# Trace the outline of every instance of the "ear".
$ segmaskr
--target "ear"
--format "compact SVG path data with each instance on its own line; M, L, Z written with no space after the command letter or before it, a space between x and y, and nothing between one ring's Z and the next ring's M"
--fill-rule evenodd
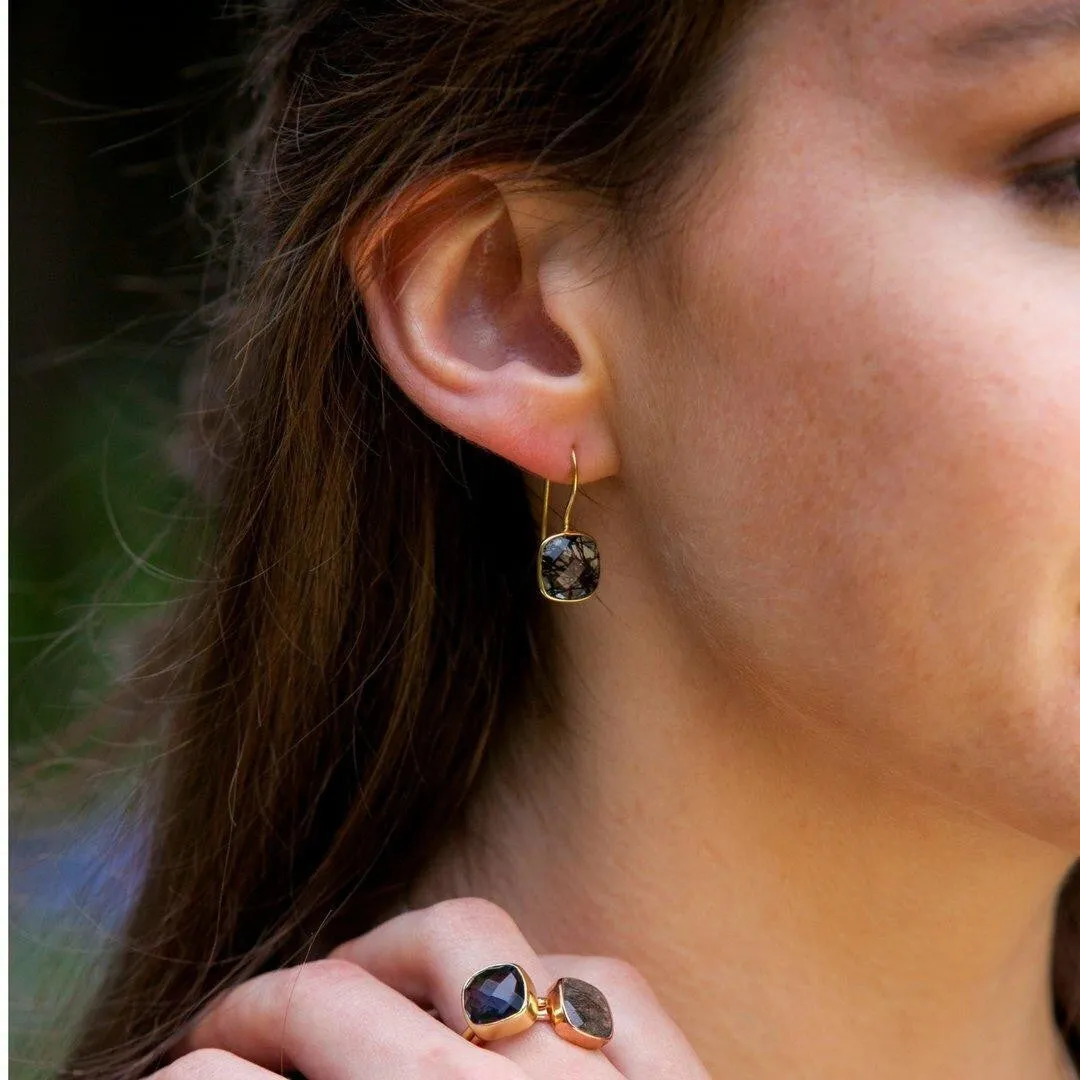
M511 191L487 174L470 172L450 178L393 210L375 235L359 227L351 233L344 249L380 358L399 386L433 420L533 473L563 484L571 482L571 447L575 450L581 484L618 472L616 440L610 424L609 372L603 344L604 281L594 272L600 244L580 202L551 195Z

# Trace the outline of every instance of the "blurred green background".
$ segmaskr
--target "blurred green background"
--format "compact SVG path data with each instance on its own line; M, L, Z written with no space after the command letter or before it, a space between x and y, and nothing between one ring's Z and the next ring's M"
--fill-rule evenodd
M222 118L237 75L238 28L223 0L128 4L79 0L16 0L9 6L9 75L10 727L11 769L10 1004L12 1076L47 1075L71 1012L91 984L95 958L131 889L130 845L111 816L131 777L110 765L109 732L81 731L105 693L128 632L143 618L165 610L196 565L197 553L184 549L184 518L191 510L186 485L169 464L168 439L175 423L180 383L194 349L206 235L188 213L192 183L219 165ZM85 887L91 880L104 914L86 908Z
M206 241L186 215L191 180L213 167L213 151L207 148L234 63L234 28L218 4L201 0L147 5L18 0L10 6L10 596L11 740L19 746L66 723L103 684L95 623L115 623L117 608L87 609L109 579L123 578L121 593L100 597L111 604L147 604L163 597L165 581L150 571L132 573L131 554L158 543L183 489L167 465L165 438L174 419L179 381L191 342L184 319L193 309L201 282L198 255Z

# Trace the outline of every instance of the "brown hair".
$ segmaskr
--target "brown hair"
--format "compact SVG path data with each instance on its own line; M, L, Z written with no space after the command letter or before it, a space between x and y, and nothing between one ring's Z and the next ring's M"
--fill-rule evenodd
M733 5L711 0L529 0L267 2L244 88L253 111L232 154L220 212L228 285L212 310L208 373L193 410L204 454L197 479L217 518L205 583L152 649L135 680L143 716L165 715L168 735L155 785L154 827L141 891L61 1075L130 1080L158 1068L184 1025L216 992L257 972L291 963L379 922L452 828L471 792L497 764L502 732L530 711L553 706L538 673L548 668L549 610L535 586L536 525L521 471L431 421L384 375L340 251L346 231L360 219L375 227L400 195L475 164L510 166L525 182L563 184L594 192L629 223L670 204L669 180L712 103L716 76L731 69L724 48L738 39ZM1075 887L1063 909L1056 970L1063 1028L1067 947L1075 949L1080 895Z

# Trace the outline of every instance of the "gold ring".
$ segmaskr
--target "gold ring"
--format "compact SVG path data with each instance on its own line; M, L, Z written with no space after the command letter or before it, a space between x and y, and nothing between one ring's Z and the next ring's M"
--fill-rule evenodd
M483 968L468 978L462 988L462 1007L468 1026L462 1034L470 1042L481 1043L501 1039L525 1030L538 1020L548 1020L563 1039L588 1049L599 1049L613 1037L613 1025L610 1007L604 994L592 984L572 977L558 978L543 997L538 996L531 978L520 964L506 963Z

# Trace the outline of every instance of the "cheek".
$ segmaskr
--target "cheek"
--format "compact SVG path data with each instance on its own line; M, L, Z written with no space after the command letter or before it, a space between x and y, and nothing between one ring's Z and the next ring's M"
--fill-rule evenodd
M1080 316L1073 301L1080 283L1076 250L1034 242L993 199L875 190L864 172L828 177L829 164L816 163L807 172L823 181L794 199L782 176L748 178L745 206L735 197L696 236L685 260L690 310L706 314L679 370L689 374L673 390L682 422L667 445L686 487L662 511L694 550L673 568L688 593L704 599L712 631L754 663L758 678L838 734L924 770L933 761L950 772L981 770L998 786L1006 761L1031 760L1030 780L1055 767L1067 769L1054 786L1080 787L1079 616L1080 594Z

